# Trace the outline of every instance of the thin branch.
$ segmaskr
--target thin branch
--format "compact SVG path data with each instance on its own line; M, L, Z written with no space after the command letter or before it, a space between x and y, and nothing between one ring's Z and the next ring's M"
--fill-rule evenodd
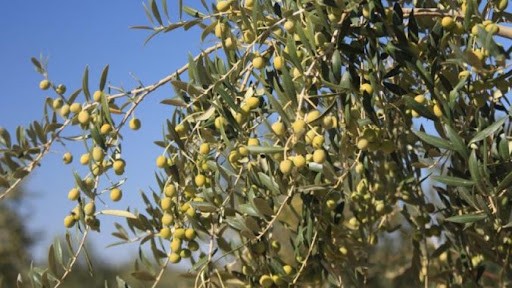
M65 270L64 274L58 279L58 283L53 287L55 288L59 287L72 270L72 269L78 258L78 257L85 246L85 241L86 241L89 230L90 229L86 228L76 252L72 255L71 261L69 265Z
M292 285L295 285L297 282L302 272L305 267L315 245L316 240L318 235L318 230L317 232L316 230L314 235L307 254L306 257L302 263L302 264L294 279L293 280Z
M169 257L167 257L166 260L163 265L162 265L158 275L157 276L151 287L154 288L156 287L159 282L160 282L164 272L165 271L170 260L169 261Z

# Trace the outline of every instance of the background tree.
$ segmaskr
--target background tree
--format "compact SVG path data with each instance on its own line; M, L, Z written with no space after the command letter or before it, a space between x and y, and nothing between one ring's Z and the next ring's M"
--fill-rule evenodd
M196 286L249 285L271 286L332 284L337 286L388 285L510 285L511 212L510 197L512 178L510 167L509 49L495 39L499 36L511 38L511 30L500 23L511 21L506 1L404 1L400 2L325 0L242 1L222 0L214 3L202 0L200 7L187 7L179 0L179 20L171 22L166 1L149 1L144 8L152 25L134 27L151 31L150 38L180 28L202 28L201 40L215 42L198 56L189 58L185 66L154 84L128 91L114 86L107 87L108 65L103 72L96 92L89 87L88 69L84 72L81 88L71 93L49 78L44 61L32 59L42 76L41 89L55 91L55 97L46 99L44 119L16 132L17 144L12 144L8 131L2 130L1 184L8 188L0 197L6 197L24 176L31 172L56 141L82 141L87 149L78 161L89 168L88 176L75 173L76 187L67 195L77 206L63 221L68 228L75 227L76 242L66 241L72 255L63 258L54 244L50 248L49 269L31 272L32 285L58 286L69 275L91 231L101 231L100 217L111 215L127 218L127 228L117 223L114 235L123 242L138 242L149 249L140 251L132 276L155 286L162 281L167 265L190 260ZM121 200L125 164L121 143L125 124L137 131L143 123L135 115L138 105L156 90L170 83L177 95L161 102L175 107L171 116L165 119L163 138L154 142L163 149L157 160L156 189L142 194L145 211L103 209L103 202ZM388 241L398 241L405 257L390 257ZM82 129L80 137L65 137L70 125ZM70 164L73 155L64 154L63 160Z
M0 203L0 286L9 286L8 283L15 283L19 273L25 273L29 270L30 260L28 252L30 248L35 240L27 233L26 228L23 224L23 218L27 216L21 214L19 210L20 203L26 195L22 191L20 186L8 199Z

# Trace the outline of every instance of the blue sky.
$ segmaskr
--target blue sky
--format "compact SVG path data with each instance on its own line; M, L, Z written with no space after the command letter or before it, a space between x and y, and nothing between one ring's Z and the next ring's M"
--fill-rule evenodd
M27 126L31 121L42 119L44 99L52 93L40 90L37 83L44 78L35 71L29 58L43 56L49 59L48 69L51 81L65 84L70 92L80 88L84 69L89 66L90 91L96 90L102 68L110 64L109 84L130 89L138 85L130 75L134 75L146 85L157 81L185 64L189 52L195 55L202 48L197 31L186 33L179 31L157 37L144 46L144 40L149 35L147 31L129 29L130 25L148 25L141 1L66 1L62 0L46 1L6 1L0 10L0 82L2 89L0 105L0 126L12 131L19 125ZM23 206L26 222L37 242L33 250L35 259L43 260L54 237L65 232L61 219L75 206L67 198L67 192L74 185L71 167L65 166L60 159L65 151L71 151L75 157L72 167L79 169L78 159L84 151L83 144L78 142L64 146L57 144L24 186L30 194L29 199ZM142 128L139 132L126 131L124 136L123 155L127 162L126 175L128 179L123 188L124 199L109 208L121 209L140 206L141 200L138 192L156 186L154 181L155 159L162 151L152 143L160 139L165 117L172 115L170 106L157 104L163 99L173 97L171 88L165 88L151 96L140 106L135 115L142 120ZM102 217L102 234L93 234L92 242L105 258L128 259L127 246L102 249L116 240L109 234L113 226L111 217ZM168 0L172 15L176 15L177 3ZM135 243L129 251L134 252L136 247ZM124 224L124 219L115 219Z

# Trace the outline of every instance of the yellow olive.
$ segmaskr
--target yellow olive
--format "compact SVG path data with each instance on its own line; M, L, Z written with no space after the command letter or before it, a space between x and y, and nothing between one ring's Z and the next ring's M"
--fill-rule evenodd
M299 169L304 167L306 164L306 160L304 156L302 155L296 155L295 157L294 155L292 162L293 160L293 165Z
M310 124L314 122L320 118L321 114L321 112L320 111L315 109L316 110L311 110L307 115L305 119L305 122L308 124Z
M74 201L78 200L79 196L80 196L80 192L78 188L73 188L69 191L68 195L68 199L72 201Z
M229 10L231 3L231 1L225 0L220 0L216 5L216 9L220 12L225 12Z
M100 102L101 101L101 97L103 94L103 92L98 90L94 92L93 95L93 100L97 102Z
M225 118L221 116L217 116L219 117L215 118L214 125L216 128L216 129L220 129L219 130L227 124Z
M170 255L169 253L169 261L172 263L179 263L181 260L181 256L179 254L175 253L171 253Z
M357 148L361 150L366 150L368 147L369 143L367 139L365 138L360 138L357 143Z
M61 108L62 107L64 103L62 98L57 98L52 101L52 108L56 110Z
M172 242L171 240L170 248L172 252L179 253L181 250L182 240L178 238L173 238Z
M156 166L159 168L165 168L167 165L167 158L163 155L159 155L156 159Z
M165 227L161 228L159 232L159 236L164 239L168 239L170 238L172 234L170 228L168 227Z
M362 85L361 83L360 89L359 89L361 93L365 93L372 94L373 92L373 86L372 88L371 84L367 83L363 83Z
M169 197L165 197L160 200L160 207L165 211L170 211L173 203L171 198Z
M434 115L438 117L442 117L443 116L443 112L441 107L440 105L436 103L433 107L433 111Z
M284 271L286 275L291 275L291 274L293 271L293 267L289 265L284 265L283 267L283 271Z
M259 56L253 58L252 63L255 69L261 69L265 67L266 65L266 63L263 57Z
M256 138L249 138L247 144L249 146L259 146L259 144L260 144L258 139Z
M206 183L206 178L203 174L199 174L195 176L195 182L196 186L201 187L205 185Z
M271 287L274 283L274 282L271 276L267 275L262 275L259 280L259 284L263 287L266 288Z
M445 29L449 31L451 31L455 26L455 22L453 18L449 16L446 16L442 18L441 22L441 26Z
M185 231L185 238L190 241L191 240L195 239L196 235L196 231L192 228L187 228Z
M285 59L281 56L275 56L273 62L274 60L274 66L276 70L281 70L283 68L285 61Z
M94 161L99 162L103 161L104 157L105 156L104 151L101 147L95 146L92 150L92 157Z
M87 165L89 163L90 159L90 154L88 153L84 153L86 154L81 155L80 159L80 163L83 165Z
M183 239L185 236L185 229L183 228L176 228L173 234L173 237L179 239Z
M122 191L118 188L113 188L110 192L110 199L115 202L121 200L122 196Z
M174 217L170 214L166 212L165 212L162 217L161 220L163 226L168 226L172 224L174 220Z
M46 90L50 88L51 86L51 84L49 80L45 79L43 80L39 83L39 88L42 90Z
M67 152L63 155L63 159L62 157L64 163L66 164L70 164L72 162L73 158L72 154L68 152Z
M103 135L106 135L110 133L113 129L111 125L107 123L106 123L102 125L100 129L100 133Z
M316 163L321 164L325 162L326 158L326 154L324 150L322 149L318 149L314 151L313 156L313 161Z
M60 109L60 115L65 118L69 115L70 111L70 106L68 104L64 104Z
M86 204L83 209L84 209L84 214L88 216L92 216L95 213L96 209L94 202L90 202Z
M84 110L80 112L79 111L78 118L79 123L84 124L84 125L89 123L90 119L90 116L88 111Z
M272 124L271 128L274 133L278 136L283 136L285 134L286 130L285 125L281 122L277 122L273 124Z
M207 143L203 143L200 145L199 152L199 153L205 155L209 154L210 150L210 145Z
M287 174L290 173L293 167L293 162L291 160L287 159L282 161L281 161L279 166L280 170L283 174Z
M323 145L325 140L323 135L316 135L313 139L311 144L314 149L318 149L322 148Z
M291 33L295 32L295 25L294 21L290 20L287 20L284 24L284 28L287 32Z
M423 94L419 94L415 96L414 99L417 103L422 104L424 104L426 101L426 99L424 95Z
M251 110L254 109L258 108L260 104L260 100L259 97L255 97L253 96L246 99L246 104Z
M64 219L64 225L66 228L70 228L75 225L76 220L75 220L73 215L67 215Z
M173 198L176 194L176 188L174 184L169 184L165 186L164 191L165 196Z
M133 118L129 121L129 125L130 129L135 130L139 130L141 127L141 121L137 118Z
M80 103L72 103L70 106L70 112L75 113L79 113L82 109L82 107Z

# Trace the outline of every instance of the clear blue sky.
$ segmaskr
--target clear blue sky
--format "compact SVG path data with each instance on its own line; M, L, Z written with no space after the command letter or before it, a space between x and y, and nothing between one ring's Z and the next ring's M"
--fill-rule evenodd
M148 35L147 31L128 29L133 25L145 25L149 24L140 1L111 0L107 1L66 1L62 0L44 1L29 0L25 1L5 1L0 11L0 86L2 91L0 95L0 126L12 131L19 125L27 126L32 120L40 120L43 114L43 104L46 96L56 96L37 87L42 76L36 73L29 58L42 56L49 58L49 74L51 79L58 83L64 83L70 92L81 87L81 80L85 66L89 66L91 91L96 89L101 71L105 64L110 64L109 84L131 88L138 86L129 73L137 76L145 84L150 84L171 73L186 63L188 53L196 54L202 48L197 31L186 33L179 31L154 38L146 45L142 44ZM74 206L67 198L67 192L74 184L71 169L62 163L61 158L64 151L71 151L76 158L71 167L79 169L78 158L84 152L83 143L77 142L64 146L57 144L24 187L30 192L30 199L23 207L29 229L37 240L33 252L36 259L42 260L46 257L48 248L55 236L64 233L63 218ZM172 90L167 88L151 96L140 106L135 115L142 120L142 129L138 132L126 131L122 154L127 161L126 175L128 179L123 188L124 199L110 208L123 209L127 207L140 207L139 189L147 191L149 187L155 187L154 174L154 159L162 151L152 143L160 138L165 117L171 115L170 106L160 105L159 101L173 96ZM102 234L92 234L91 240L106 259L111 257L127 259L127 247L102 249L116 240L110 235L113 225L110 217L102 217ZM177 4L173 1L168 1L172 15L176 16ZM135 243L129 251L133 252L136 247ZM124 224L124 219L115 219Z

